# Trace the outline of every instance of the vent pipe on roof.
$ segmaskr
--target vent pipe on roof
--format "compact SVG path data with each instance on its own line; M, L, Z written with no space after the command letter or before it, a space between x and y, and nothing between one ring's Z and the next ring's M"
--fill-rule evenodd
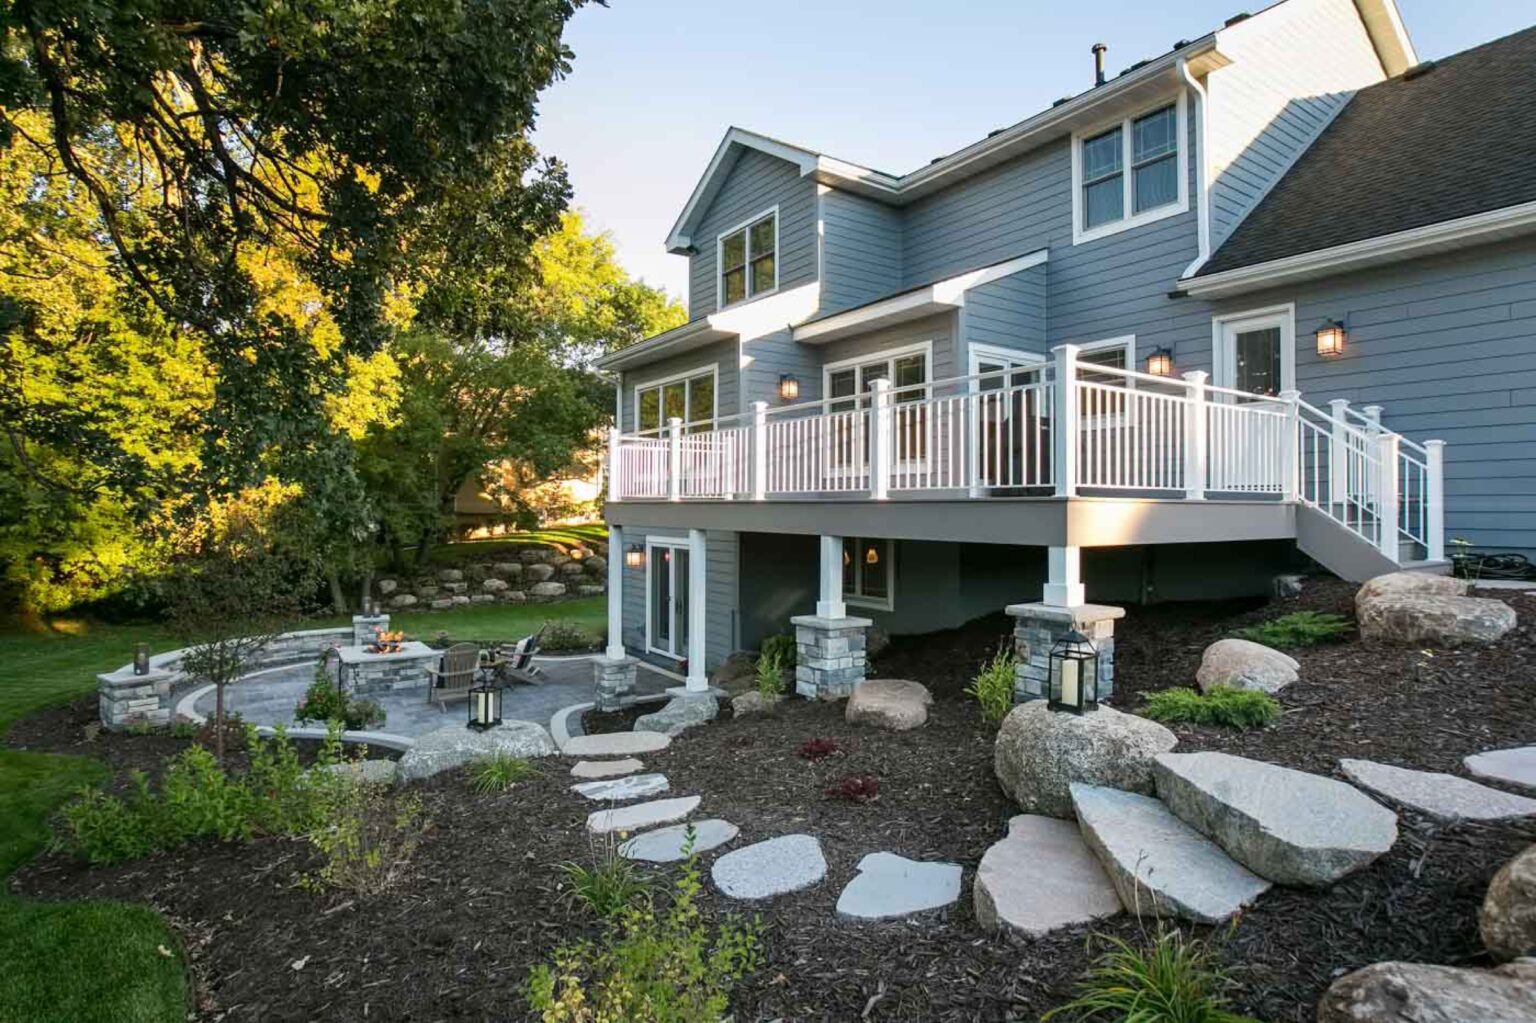
M1099 42L1094 44L1092 48L1095 64L1095 86L1103 85L1106 81L1104 58L1107 48L1106 44Z

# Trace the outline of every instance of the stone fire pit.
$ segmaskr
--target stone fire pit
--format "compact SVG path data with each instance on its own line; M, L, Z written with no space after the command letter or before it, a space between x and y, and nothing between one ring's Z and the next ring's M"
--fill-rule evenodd
M430 684L428 669L434 666L443 653L419 641L404 641L397 650L386 652L372 652L368 646L357 645L338 647L336 651L339 661L340 682L359 696L412 688L426 689Z

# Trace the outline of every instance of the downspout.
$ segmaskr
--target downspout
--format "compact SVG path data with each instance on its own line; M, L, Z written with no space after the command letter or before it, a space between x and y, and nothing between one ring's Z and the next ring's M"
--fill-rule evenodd
M1181 57L1177 63L1178 71L1195 95L1196 141L1196 183L1198 254L1196 259L1186 268L1180 278L1186 279L1194 275L1211 256L1209 183L1207 168L1208 153L1207 122L1208 97L1205 89L1190 71L1187 59Z

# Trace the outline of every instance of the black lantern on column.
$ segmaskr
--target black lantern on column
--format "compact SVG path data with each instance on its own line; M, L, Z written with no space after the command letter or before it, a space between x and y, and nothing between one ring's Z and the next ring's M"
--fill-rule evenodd
M133 659L133 674L137 676L148 675L150 668L150 649L147 643L140 642L135 644Z
M1096 710L1098 705L1099 659L1096 647L1083 635L1074 628L1061 638L1052 648L1049 655L1048 692L1048 708L1053 711L1066 711L1079 715L1085 710Z
M501 687L491 682L483 682L469 689L469 714L468 727L477 731L483 731L501 724Z

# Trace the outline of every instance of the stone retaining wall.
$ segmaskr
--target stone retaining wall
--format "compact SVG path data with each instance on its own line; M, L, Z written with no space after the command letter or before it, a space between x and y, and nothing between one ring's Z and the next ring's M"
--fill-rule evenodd
M547 602L576 597L599 596L606 591L607 574L606 545L596 544L591 547L574 547L565 551L542 547L529 547L514 552L506 551L458 567L429 569L413 577L382 577L374 583L374 593L379 606L394 610L442 610L473 604Z

